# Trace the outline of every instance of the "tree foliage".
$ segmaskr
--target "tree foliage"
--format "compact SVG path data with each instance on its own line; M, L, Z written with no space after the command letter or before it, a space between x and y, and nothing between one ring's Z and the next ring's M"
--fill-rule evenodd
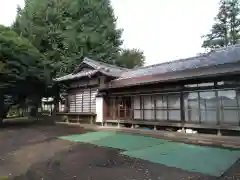
M233 45L237 43L240 36L239 32L240 30L240 7L239 0L221 0L220 2L219 11L216 17L215 16L215 21L209 34L205 35L204 38L205 38L203 43L202 46L203 47L207 49L213 50L220 47L225 47L231 45Z
M121 30L116 29L116 18L114 17L113 10L110 4L109 0L40 0L25 0L26 6L22 9L18 9L18 15L14 24L13 27L19 34L29 39L32 44L39 49L39 51L45 55L47 59L51 61L51 67L53 71L53 76L57 75L57 76L72 72L76 65L80 63L83 57L87 56L91 58L96 59L109 63L113 63L118 56L122 42L121 39Z
M0 26L0 82L0 121L6 114L7 110L10 105L21 101L34 94L39 93L44 93L47 81L49 77L47 67L43 60L44 59L40 52L26 39L21 37L11 29L3 26Z
M123 67L131 69L134 68L143 66L145 62L145 57L142 51L141 51L137 49L124 49L126 50L122 50L119 57L116 62L117 65Z

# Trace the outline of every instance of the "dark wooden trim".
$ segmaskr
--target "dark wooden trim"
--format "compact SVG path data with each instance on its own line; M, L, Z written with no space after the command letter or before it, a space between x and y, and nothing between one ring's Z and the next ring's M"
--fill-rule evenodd
M152 96L154 103L154 119L156 122L157 118L157 114L156 103L156 96Z
M83 100L84 95L83 97L84 92L84 88L82 91L82 113L83 111L83 104L84 98Z
M119 102L120 98L117 98L117 104L116 102L117 110L117 116L115 117L120 117L120 109Z
M180 107L181 121L184 122L185 122L185 111L184 98L184 94L185 93L181 92L180 97Z
M188 88L180 89L182 88L174 89L159 89L155 90L150 88L149 87L147 91L145 91L141 89L136 90L136 88L131 91L124 91L123 89L119 90L121 92L115 92L113 91L108 93L109 96L136 96L143 95L141 96L148 95L154 95L171 94L175 94L181 92L199 92L207 91L212 90L210 91L217 90L222 90L235 89L239 89L240 91L240 87L232 86L222 86L220 87L215 87L217 88L212 87L208 87L194 88Z
M116 97L113 97L113 119L116 119Z
M217 101L216 104L216 115L217 125L220 125L221 124L220 117L220 112L224 112L222 111L221 110L222 105L221 107L218 94L218 90L215 90L215 96Z
M109 96L120 96L118 95L125 96L136 96L143 95L141 96L148 95L153 95L164 94L168 94L172 93L175 94L175 93L180 91L182 89L180 88L170 88L166 89L160 88L148 88L144 90L144 89L139 88L139 89L134 88L130 91L126 91L122 90L124 91L119 90L118 92L114 92L114 91L109 92Z
M134 120L134 98L133 97L129 97L131 98L131 119Z
M169 122L169 106L168 95L166 96L167 100L167 110L166 108L167 112L167 119Z
M239 98L239 91L236 90L236 94L237 108L239 109L239 104L240 106L239 100L238 96ZM239 111L238 109L238 115L239 125L240 127L240 109Z
M139 112L142 112L142 118L144 121L144 114L145 116L144 111L144 96L143 99L141 95L140 98L141 105L140 108L141 106L141 111Z
M185 121L186 121L187 123L188 121L189 123L192 118L190 112L191 107L190 109L189 99L188 98L187 103L188 103L187 106L188 120L187 121L186 120L186 115L185 117ZM184 92L184 94L185 94L185 93ZM189 95L189 94L188 93L188 95Z
M89 104L90 102L89 106L90 110L89 110L91 113L92 109L91 110L92 99L91 94L92 96L91 92L92 94L92 89L90 87L89 89L90 97L89 95L90 99Z
M109 109L109 107L111 104L110 105L106 102L110 100L109 99L103 98L103 102L102 107L103 105L102 109L102 113L103 123L104 121L108 115Z
M75 102L74 100L75 108L75 112L77 112L76 105L77 101L76 103L77 99L76 101L76 94L74 94L74 98Z
M215 129L215 130L219 129L224 130L229 130L240 131L240 126L222 125L204 124L197 124L185 123L183 127L183 124L181 122L177 122L161 121L152 121L136 120L130 121L132 120L105 120L105 122L118 123L138 124L143 125L149 125L164 126L177 127L182 128L180 127L188 128L211 129Z
M181 108L168 108L170 109L164 108L147 108L143 109L134 109L137 110L156 110L154 109L159 110L167 110L165 111L170 110L168 111L175 110L181 110Z
M199 120L198 120L201 125L202 121L201 110L200 108L201 107L200 104L201 106L200 102L201 104L200 100L200 92L199 91L197 92L198 98L198 112Z
M127 110L126 105L126 101L123 100L124 110L124 116L126 119L127 115Z
M58 112L60 113L56 113L56 115L89 115L96 116L96 113L86 112L80 112L70 113L66 113Z

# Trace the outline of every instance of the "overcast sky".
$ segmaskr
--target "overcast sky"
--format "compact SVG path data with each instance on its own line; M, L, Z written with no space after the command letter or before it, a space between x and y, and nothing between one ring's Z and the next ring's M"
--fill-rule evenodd
M202 51L201 46L202 41L201 36L205 34L210 30L214 17L217 12L219 0L112 0L112 4L118 19L117 25L124 30L123 34L124 46L126 48L137 48L143 50L146 57L146 63L147 65L193 56ZM0 0L0 24L6 25L10 25L15 17L17 4L24 6L24 0Z

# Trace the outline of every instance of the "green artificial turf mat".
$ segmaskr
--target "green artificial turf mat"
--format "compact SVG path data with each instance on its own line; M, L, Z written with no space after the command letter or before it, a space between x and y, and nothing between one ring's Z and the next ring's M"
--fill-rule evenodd
M59 137L59 139L67 140L77 142L91 143L92 141L97 140L110 136L113 136L117 133L115 132L88 132L90 133L79 134L64 136Z
M128 150L141 149L147 147L154 146L160 144L162 144L168 142L167 140L153 138L151 137L140 136L127 134L117 133L113 136L109 136L95 141L90 142L93 144L104 147L117 148L115 149Z
M148 137L132 135L128 134L130 135L120 133L112 132L91 132L89 133L81 134L65 136L59 137L60 139L72 141L76 142L80 142L93 144L98 146L116 148L116 149L129 150L138 149L142 148L156 145L168 142L167 140L159 139Z
M191 145L180 143L170 142L146 148L139 150L125 151L120 154L126 155L130 157L137 158L149 161L155 163L163 164L170 167L174 167L189 171L196 172L219 177L229 168L240 158L240 151L233 151L226 149L207 147Z
M240 151L235 151L226 149L207 147L185 144L184 143L170 142L166 140L149 137L127 134L112 132L92 132L88 133L66 136L58 137L61 139L73 141L78 142L88 143L103 147L109 147L123 150L127 151L120 153L130 157L137 158L149 161L155 163L163 164L170 167L174 167L189 171L196 172L219 177L229 168L240 158Z

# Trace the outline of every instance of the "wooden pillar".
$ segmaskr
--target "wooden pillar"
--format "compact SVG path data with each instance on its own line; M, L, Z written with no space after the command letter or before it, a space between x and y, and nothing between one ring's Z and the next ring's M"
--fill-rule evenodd
M113 107L112 105L113 113L113 120L116 120L116 97L113 97Z
M216 111L217 125L220 125L220 112L221 106L218 95L218 90L215 90L215 96L217 100L216 109L217 107Z
M90 119L90 123L92 126L93 122L93 116L91 114Z
M184 94L185 93L181 92L180 97L180 112L181 118L182 128L184 128L185 124L185 109L184 98Z
M201 108L200 103L200 98L201 100L200 96L200 92L199 91L197 92L198 96L198 111L199 121L200 125L202 122L201 111L200 106Z
M157 95L153 96L152 96L154 103L154 121L157 121L157 116L156 103L156 99Z
M131 96L131 120L134 120L134 98L135 97Z
M239 90L238 89L234 90L236 91L236 97L237 103L237 107L239 110L240 106L239 108L240 103L238 98L240 94L239 95ZM240 111L238 110L238 120L239 124L238 124L240 127Z

